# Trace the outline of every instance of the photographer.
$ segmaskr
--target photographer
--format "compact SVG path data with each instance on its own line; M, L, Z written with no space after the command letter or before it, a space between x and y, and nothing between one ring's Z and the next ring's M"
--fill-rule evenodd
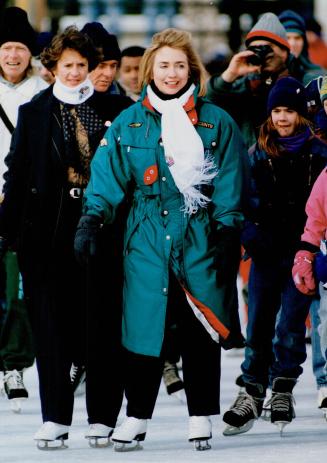
M247 146L250 147L257 139L259 127L266 118L266 108L268 93L278 78L289 75L293 76L302 82L305 76L303 71L297 66L292 65L295 58L290 52L290 46L287 39L286 31L276 15L269 12L263 15L246 36L245 44L247 49L236 54L232 58L227 69L219 76L214 76L209 80L207 96L210 100L222 107L234 118L240 127Z

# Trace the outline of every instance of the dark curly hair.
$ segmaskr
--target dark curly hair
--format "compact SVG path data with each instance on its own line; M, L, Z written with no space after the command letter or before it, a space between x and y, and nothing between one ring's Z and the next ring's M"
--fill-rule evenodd
M83 57L87 59L89 72L96 68L103 58L99 50L95 48L90 38L85 34L81 32L74 26L69 26L61 33L56 35L52 40L49 47L43 50L40 56L43 66L52 72L56 66L56 65L65 49L71 49L76 51Z

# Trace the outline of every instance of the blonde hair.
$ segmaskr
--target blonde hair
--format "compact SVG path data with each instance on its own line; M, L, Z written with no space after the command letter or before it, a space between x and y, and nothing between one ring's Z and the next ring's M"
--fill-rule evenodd
M173 28L169 28L153 35L151 46L146 49L140 64L139 79L139 87L141 88L145 85L149 84L153 79L153 67L155 54L159 49L166 46L171 48L180 50L185 53L190 70L190 77L194 83L199 85L199 96L204 96L206 92L206 72L199 56L193 47L191 40L191 34L185 31L179 30Z

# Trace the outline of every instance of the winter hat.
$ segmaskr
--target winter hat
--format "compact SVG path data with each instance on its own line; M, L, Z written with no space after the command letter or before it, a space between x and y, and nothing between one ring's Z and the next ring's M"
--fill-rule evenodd
M294 110L304 117L308 116L307 115L307 104L305 90L304 86L297 80L292 77L283 77L278 79L275 84L272 88L268 96L267 109L269 116L273 109L279 106L284 106Z
M323 103L327 98L327 76L324 76L322 81L320 91L320 95L321 103Z
M249 46L252 41L257 40L266 40L270 42L274 43L283 48L290 50L290 47L287 38L286 30L281 23L276 15L270 12L263 14L247 35L245 42L246 46Z
M318 106L321 107L321 99L320 92L322 84L324 77L320 76L310 81L305 87L306 96L308 107L314 107Z
M43 50L47 47L49 47L54 35L53 33L44 31L37 34L36 43L36 55L39 56Z
M278 17L280 21L288 33L289 32L294 32L299 34L303 37L307 36L306 35L306 27L304 19L297 13L291 10L284 10Z
M31 52L32 55L34 55L36 51L36 33L31 25L28 20L28 17L26 11L18 7L7 7L4 11L0 19L0 46L7 42L19 42L27 46Z
M103 61L114 60L121 61L121 51L118 44L117 37L113 34L108 33L101 23L97 22L92 22L84 25L84 26L81 30L81 32L88 35L91 39L93 43L96 48L101 48L103 56Z

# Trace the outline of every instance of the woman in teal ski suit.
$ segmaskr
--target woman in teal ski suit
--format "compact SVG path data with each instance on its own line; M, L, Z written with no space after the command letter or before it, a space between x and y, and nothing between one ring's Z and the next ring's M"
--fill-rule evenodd
M113 440L124 442L144 439L147 419L151 418L162 375L165 327L171 317L175 320L180 332L185 388L190 418L189 440L211 437L211 424L208 416L219 412L220 341L232 346L239 337L239 328L232 288L235 283L239 253L238 231L243 219L240 206L243 181L243 163L246 155L240 133L232 119L221 109L201 98L205 87L203 67L192 47L189 36L186 32L169 29L155 35L151 46L145 53L141 70L141 83L145 86L140 100L121 114L108 130L99 147L91 166L91 178L85 194L84 215L80 221L75 241L75 253L80 262L92 257L96 251L96 234L102 222L114 222L117 208L126 196L132 193L133 199L125 231L124 260L125 275L123 319L123 344L126 350L126 372L127 420L114 432ZM178 289L188 301L187 310L183 304L166 313L167 300Z

